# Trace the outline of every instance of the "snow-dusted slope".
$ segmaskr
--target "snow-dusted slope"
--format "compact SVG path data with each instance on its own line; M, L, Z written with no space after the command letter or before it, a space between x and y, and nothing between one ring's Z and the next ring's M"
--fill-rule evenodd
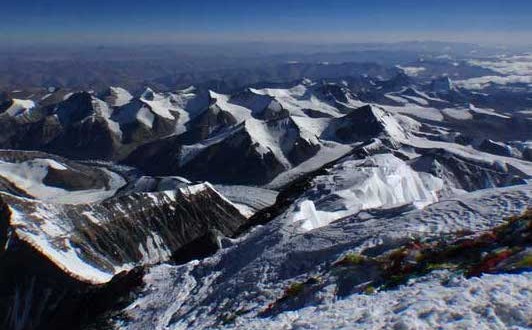
M122 88L118 87L109 87L107 91L102 94L102 99L108 103L110 105L114 107L119 107L124 105L130 102L133 97L128 91Z
M18 117L27 116L32 112L30 111L36 107L36 106L35 102L31 100L27 100L13 99L11 102L10 106L4 112L13 117Z

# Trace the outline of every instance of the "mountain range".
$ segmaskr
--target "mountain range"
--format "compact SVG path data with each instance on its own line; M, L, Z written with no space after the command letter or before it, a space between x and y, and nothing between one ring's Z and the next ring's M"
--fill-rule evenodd
M0 321L8 329L86 329L283 328L332 328L359 324L361 328L409 328L407 318L423 329L454 320L458 327L529 327L530 244L532 153L532 86L508 72L491 75L501 67L488 61L453 65L449 59L433 59L408 66L329 64L312 65L282 64L283 81L244 80L222 89L203 84L172 90L147 87L139 91L114 86L95 90L62 87L34 88L3 93L0 103ZM529 57L515 57L500 63L528 63ZM460 70L461 75L439 74L441 68ZM285 70L298 71L290 82ZM506 289L515 293L510 299L502 294Z

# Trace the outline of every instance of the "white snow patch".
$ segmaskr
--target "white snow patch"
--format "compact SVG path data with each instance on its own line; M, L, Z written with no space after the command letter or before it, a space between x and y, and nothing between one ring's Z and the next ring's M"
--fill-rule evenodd
M399 69L403 70L404 73L409 76L417 76L421 73L427 70L426 69L425 67L417 67L411 66L403 67L399 65L395 66Z
M5 114L6 113L13 117L18 117L30 113L32 109L34 109L36 105L34 101L30 100L13 99L12 104L9 108L5 110Z
M130 102L133 98L133 97L128 91L123 88L117 87L110 87L111 94L115 97L112 104L110 105L114 106L119 107L124 105Z

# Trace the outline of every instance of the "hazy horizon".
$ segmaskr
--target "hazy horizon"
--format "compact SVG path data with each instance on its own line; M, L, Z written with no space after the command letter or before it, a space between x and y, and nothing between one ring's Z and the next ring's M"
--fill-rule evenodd
M419 0L414 0L399 2L386 0L368 1L355 1L335 0L327 2L312 0L271 1L264 3L236 0L221 2L211 0L195 3L164 0L156 4L132 2L124 0L106 1L98 0L81 4L62 0L38 2L23 0L4 4L6 14L0 22L0 41L8 46L29 45L101 45L206 44L260 42L272 43L285 42L340 44L378 42L424 41L461 42L489 45L531 45L532 23L529 18L532 11L532 2L519 0L515 1L487 0L479 4L454 0L443 3L429 3Z

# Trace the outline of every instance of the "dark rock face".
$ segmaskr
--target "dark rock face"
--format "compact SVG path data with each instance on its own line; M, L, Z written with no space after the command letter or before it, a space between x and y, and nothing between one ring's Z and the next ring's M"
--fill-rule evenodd
M110 130L107 123L104 119L96 117L90 117L78 122L64 130L62 133L43 149L49 152L64 155L76 159L112 159L116 153L119 145L118 137Z
M527 160L528 161L532 161L532 148L530 147L526 147L523 151L523 159Z
M71 191L93 189L100 189L105 187L106 181L101 177L92 177L84 173L77 172L65 170L58 170L53 168L49 168L46 177L43 179L43 183L49 186L62 188Z
M231 237L246 220L235 207L224 199L208 183L180 189L173 195L166 193L130 194L95 204L63 205L51 205L3 194L0 205L0 242L3 249L0 255L0 278L4 284L0 293L0 323L16 329L68 329L77 327L109 306L127 298L127 293L140 283L140 274L131 267L148 265L179 257L179 249L214 232ZM108 274L94 276L94 270L99 274ZM49 230L50 226L61 229ZM56 230L66 230L62 234Z
M144 144L133 150L123 162L128 165L136 166L149 175L178 175L179 161L179 155L181 147L181 136L174 136Z
M289 113L288 110L284 109L282 105L276 100L274 98L263 111L256 116L258 119L262 119L268 121L277 120L287 118L289 117Z
M114 107L111 119L119 123L120 129L122 133L122 144L126 145L133 144L134 146L156 138L174 133L176 125L179 119L179 114L175 112L171 114L173 118L166 118L158 115L148 103L143 99L135 98L126 104L119 107ZM138 119L143 117L144 120Z
M60 121L63 126L67 125L73 122L78 122L85 118L94 114L94 110L92 102L92 95L86 92L80 92L74 94L64 101L60 103L55 111Z
M1 96L0 97L0 113L3 113L13 105L14 101L11 99L10 99L5 95Z
M254 139L256 132L244 123L237 126L224 127L230 123L224 121L222 125L227 131L221 139L201 149L190 159L185 162L181 162L184 145L195 143L200 136L191 133L199 134L201 125L196 129L177 137L173 137L142 146L133 152L124 162L140 168L150 175L178 175L193 180L230 184L249 184L258 185L267 183L290 166L295 166L315 155L321 147L317 141L313 142L303 138L301 130L290 117L276 120L271 120L266 123L265 130L278 137L279 150L290 164L285 163L271 150L261 153L258 148L266 148ZM209 117L201 116L193 123L197 124ZM223 111L219 111L218 116L224 116ZM217 116L215 123L220 123Z
M2 115L0 118L0 145L4 148L27 149L40 149L45 145L56 138L61 132L61 126L57 117L46 117L40 120L22 123L10 116L6 115Z
M222 110L215 104L214 104L188 124L189 131L181 138L184 143L195 143L201 141L230 128L238 122L231 113Z
M496 142L485 138L479 146L479 150L484 151L489 153L503 156L512 157L513 155L511 147L508 146L502 143Z
M328 114L329 113L322 112L318 110L310 109L303 109L302 111L308 116L311 118L332 118L332 115Z
M403 72L400 72L390 80L381 81L377 82L378 86L382 88L385 92L392 91L396 91L402 88L403 87L407 87L413 85L413 82L411 78Z
M349 99L348 97L355 98L351 91L347 88L338 84L332 83L323 83L317 90L319 97L332 105L337 105L338 102L343 103L348 103Z
M348 115L335 119L329 126L323 135L331 139L344 143L364 142L386 133L386 128L384 123L379 116L378 110L369 105L352 110Z
M258 152L255 147L251 137L246 130L241 129L230 137L201 151L192 161L180 167L177 173L193 180L201 179L216 183L237 184L265 184L287 168L278 160L271 151L263 155Z
M439 93L446 94L451 93L451 92L456 90L452 81L448 76L444 76L439 78L432 81L430 85L430 88L433 93Z
M115 106L117 96L104 94L104 98L111 103L106 103L87 92L78 92L70 95L62 95L67 99L57 98L52 95L46 99L28 114L21 116L14 117L6 113L0 114L0 147L5 148L12 148L28 150L40 150L57 154L76 159L91 159L114 160L123 158L133 149L139 145L148 141L175 133L177 123L180 119L178 111L171 111L171 116L166 117L158 114L146 100L139 98L120 100L120 106Z
M103 102L99 103L88 92L80 92L72 95L65 100L48 107L43 106L34 111L31 118L16 118L6 115L0 116L0 129L2 128L0 135L0 145L4 148L13 148L29 150L42 150L74 158L88 158L109 159L114 157L120 144L120 137L111 127L105 116L108 110Z
M16 250L16 254L8 252L0 257L0 279L5 287L0 293L0 323L4 329L58 329L62 330L83 328L85 324L93 322L96 318L107 310L120 306L128 301L130 296L142 283L143 269L139 268L118 274L107 283L99 285L90 285L69 276L49 260L41 256L38 251L15 238L10 241L11 248Z

